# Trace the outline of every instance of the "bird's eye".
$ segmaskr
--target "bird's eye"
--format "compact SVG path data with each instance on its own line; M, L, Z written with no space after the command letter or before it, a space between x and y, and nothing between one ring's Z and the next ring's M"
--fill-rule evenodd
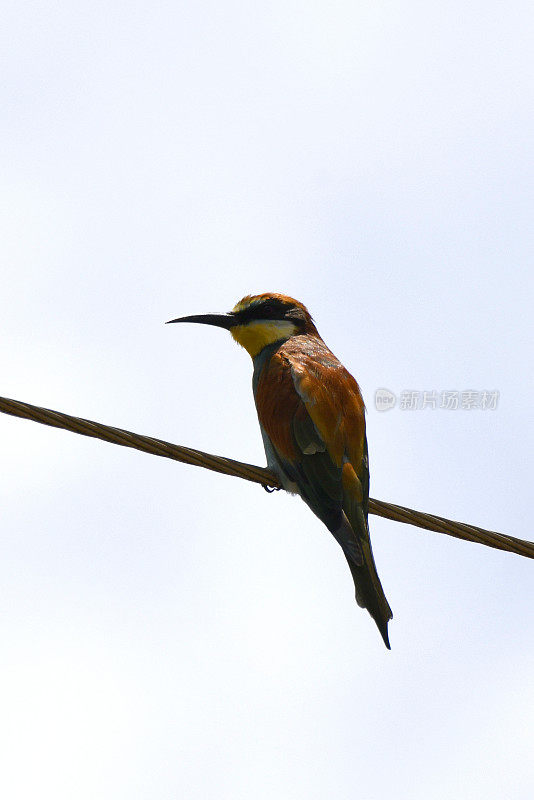
M268 301L261 305L261 316L266 319L275 319L280 318L283 314L283 310L278 303L276 303L273 301Z

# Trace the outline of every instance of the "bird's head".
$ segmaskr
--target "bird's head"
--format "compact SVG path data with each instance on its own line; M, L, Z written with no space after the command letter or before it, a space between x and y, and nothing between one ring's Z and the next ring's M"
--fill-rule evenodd
M319 336L311 316L303 304L285 295L274 293L266 293L258 295L248 295L238 302L231 312L222 314L193 315L175 319L169 322L193 322L217 326L229 330L233 338L254 358L268 345L286 340L293 336L304 334Z

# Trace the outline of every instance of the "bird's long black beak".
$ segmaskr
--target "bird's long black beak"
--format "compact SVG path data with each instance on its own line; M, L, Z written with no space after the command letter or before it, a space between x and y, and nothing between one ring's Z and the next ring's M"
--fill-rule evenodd
M170 320L167 324L181 322L190 322L211 325L223 328L229 330L237 324L236 314L231 313L227 314L214 314L192 315Z

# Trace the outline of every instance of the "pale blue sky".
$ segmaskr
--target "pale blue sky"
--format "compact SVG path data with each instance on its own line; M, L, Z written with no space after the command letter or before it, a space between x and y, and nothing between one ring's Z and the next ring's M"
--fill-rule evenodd
M269 290L289 293L307 304L324 339L360 382L367 403L372 496L532 539L532 275L534 10L528 2L340 2L328 3L5 3L0 35L1 87L1 394L258 464L265 463L251 394L249 357L222 330L162 324L177 315L230 309L242 295ZM287 800L449 800L527 800L534 789L534 595L532 561L370 517L376 561L393 613L388 654L370 618L355 606L350 573L335 541L299 500L231 479L1 415L2 447L0 585L2 797L18 798ZM496 411L375 411L372 397L378 387L401 390L499 390Z

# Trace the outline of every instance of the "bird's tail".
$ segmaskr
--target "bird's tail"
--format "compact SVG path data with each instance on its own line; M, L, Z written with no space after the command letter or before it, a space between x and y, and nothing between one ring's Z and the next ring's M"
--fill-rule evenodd
M343 484L343 508L344 512L341 526L334 534L344 551L353 577L356 591L356 600L359 606L367 609L374 620L381 634L387 648L391 650L388 635L388 622L393 616L392 612L383 590L376 568L373 556L367 521L367 516L361 492L354 491L351 480L344 479ZM353 477L357 479L351 467Z

